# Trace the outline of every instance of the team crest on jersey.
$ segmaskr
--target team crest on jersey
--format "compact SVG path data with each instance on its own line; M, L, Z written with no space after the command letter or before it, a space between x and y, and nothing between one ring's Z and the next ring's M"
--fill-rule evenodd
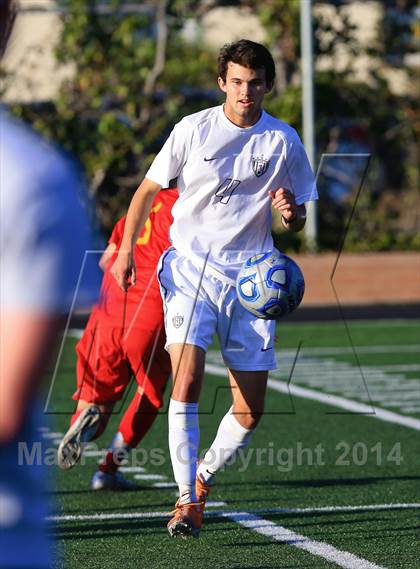
M180 328L182 325L184 321L184 317L181 315L177 313L177 314L173 316L172 321L174 327L176 328Z
M269 164L269 160L267 160L262 156L260 157L252 157L252 167L253 171L256 176L256 177L260 177L267 171Z

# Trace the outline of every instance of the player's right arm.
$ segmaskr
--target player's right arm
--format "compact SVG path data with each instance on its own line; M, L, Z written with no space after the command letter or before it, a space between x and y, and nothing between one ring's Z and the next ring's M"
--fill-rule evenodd
M125 292L131 284L135 284L134 248L139 233L145 224L150 213L155 196L161 188L169 186L171 180L177 178L186 158L188 144L191 136L191 129L184 119L176 125L147 172L146 177L140 185L133 197L127 214L124 234L119 253L111 271L119 287Z
M98 263L98 264L102 271L106 272L105 271L113 256L116 249L117 249L117 245L114 243L109 243L107 247L103 253Z
M125 225L123 237L118 255L111 269L111 272L120 288L125 292L131 284L134 285L136 281L136 277L134 259L134 249L137 238L140 231L143 227L150 213L154 199L156 195L162 187L161 185L145 178L136 191L133 197L128 210Z

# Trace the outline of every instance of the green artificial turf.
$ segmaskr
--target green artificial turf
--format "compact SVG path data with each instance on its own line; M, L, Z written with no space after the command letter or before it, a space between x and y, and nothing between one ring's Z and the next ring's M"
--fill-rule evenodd
M96 468L97 457L85 458L82 464L67 472L52 468L56 477L56 489L49 493L55 515L100 516L87 521L76 519L50 524L58 557L55 567L73 569L190 568L325 568L338 566L322 558L259 534L221 516L222 511L249 512L318 542L322 542L386 568L417 569L420 560L415 531L418 509L396 509L292 513L289 509L419 503L419 454L418 431L370 416L349 414L325 404L268 390L267 412L255 434L250 449L229 468L219 474L210 500L226 502L225 506L210 507L199 540L169 539L165 529L167 516L124 520L122 514L171 511L175 502L175 488L155 488L155 480L141 480L136 491L124 493L94 493L89 490L90 479ZM410 321L359 322L339 323L279 324L278 352L281 361L283 347L290 355L300 344L302 358L310 348L389 346L391 350L359 354L355 352L316 355L317 362L327 359L351 365L356 377L359 363L364 367L419 363L419 323ZM49 402L55 432L65 432L74 403L70 399L74 384L74 339L68 339ZM207 375L200 406L201 449L210 445L218 424L231 402L225 377ZM161 475L168 482L173 481L167 443L166 405L147 438L143 441L134 466L142 466L146 473ZM96 443L98 448L106 448L121 417L120 408L113 416L106 432ZM418 378L418 371L402 373L405 378ZM400 354L397 346L414 348ZM114 515L116 519L101 519L108 514Z

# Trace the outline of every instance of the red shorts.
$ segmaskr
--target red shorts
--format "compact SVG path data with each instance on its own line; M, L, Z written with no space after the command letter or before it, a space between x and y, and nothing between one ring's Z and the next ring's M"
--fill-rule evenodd
M163 392L171 371L169 355L164 348L165 340L161 295L155 295L144 300L140 314L130 320L127 317L127 324L124 328L108 317L98 308L94 309L81 339L76 346L77 358L77 390L72 399L98 403L114 402L121 399L125 390L133 374L139 387L155 407L161 407L163 402Z

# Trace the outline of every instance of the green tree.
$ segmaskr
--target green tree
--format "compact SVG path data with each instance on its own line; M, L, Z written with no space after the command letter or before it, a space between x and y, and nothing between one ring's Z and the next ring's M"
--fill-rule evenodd
M363 132L367 151L373 153L369 173L345 246L354 250L380 250L418 247L416 207L418 197L417 152L420 127L417 89L398 95L391 92L386 71L393 68L405 74L407 80L413 79L413 70L405 64L408 55L414 51L419 34L418 20L414 19L416 0L385 0L374 43L368 46L358 44L355 25L349 19L346 2L335 0L328 4L329 12L317 10L317 6L326 3L314 1L314 56L327 55L333 64L331 71L318 72L315 77L316 135L318 160L322 153L341 146L333 141L348 143L348 132L357 130ZM300 46L299 29L299 0L269 0L260 3L253 0L244 0L241 4L249 6L258 14L267 34L268 42L275 57L278 76L274 91L268 102L270 112L301 130ZM336 249L339 245L358 190L358 177L345 200L339 203L328 196L328 180L320 174L319 185L321 196L319 204L319 249ZM372 67L369 80L363 83L355 81L352 67L352 57L363 54L371 57ZM276 242L280 248L302 249L305 245L301 234L292 236L281 231L281 224L277 218L275 222ZM344 47L350 56L346 67L336 71L340 50Z
M101 224L107 231L126 209L132 194L175 122L185 115L217 102L218 93L215 87L215 55L197 43L187 43L183 38L182 29L186 19L194 18L199 26L203 15L214 7L231 6L248 9L258 15L267 33L267 43L276 60L277 78L272 94L267 98L267 111L301 130L299 0L152 0L142 3L133 3L122 0L61 0L63 30L56 51L57 62L72 65L74 73L63 85L56 100L44 106L15 106L14 110L32 122L34 126L63 145L80 159L87 172L91 193L95 196ZM343 45L352 54L368 53L377 64L368 82L361 84L354 81L350 57L348 67L338 72L334 69L316 75L316 126L318 155L330 148L333 137L340 138L344 123L359 125L367 131L375 166L369 179L370 189L365 199L369 220L362 240L356 234L348 236L352 247L369 248L374 242L381 248L413 246L416 224L411 214L413 209L401 206L415 203L416 171L416 147L419 131L417 92L398 96L390 94L384 67L401 66L406 54L412 51L412 41L407 41L407 29L418 38L418 30L407 16L414 10L415 0L387 0L383 18L377 31L377 41L367 48L358 45L354 26L347 16L345 3L335 0L329 3L331 16L318 11L314 23L315 55L328 55L334 63ZM330 203L323 194L320 204L321 216L321 248L334 248L340 240L349 205ZM302 237L280 232L278 219L275 228L279 247L299 249L303 247ZM395 34L395 25L404 27L405 44ZM387 216L395 221L387 225Z
M34 126L62 145L81 160L90 182L90 192L96 199L98 215L102 226L109 232L118 216L125 212L132 194L175 122L184 115L202 108L211 100L215 103L215 94L210 90L214 85L214 59L206 50L183 41L179 31L181 27L176 7L164 0L143 4L113 0L109 3L89 0L67 0L62 3L62 33L55 51L59 64L71 64L75 72L63 85L56 100L42 109L16 105L14 110L32 122Z

